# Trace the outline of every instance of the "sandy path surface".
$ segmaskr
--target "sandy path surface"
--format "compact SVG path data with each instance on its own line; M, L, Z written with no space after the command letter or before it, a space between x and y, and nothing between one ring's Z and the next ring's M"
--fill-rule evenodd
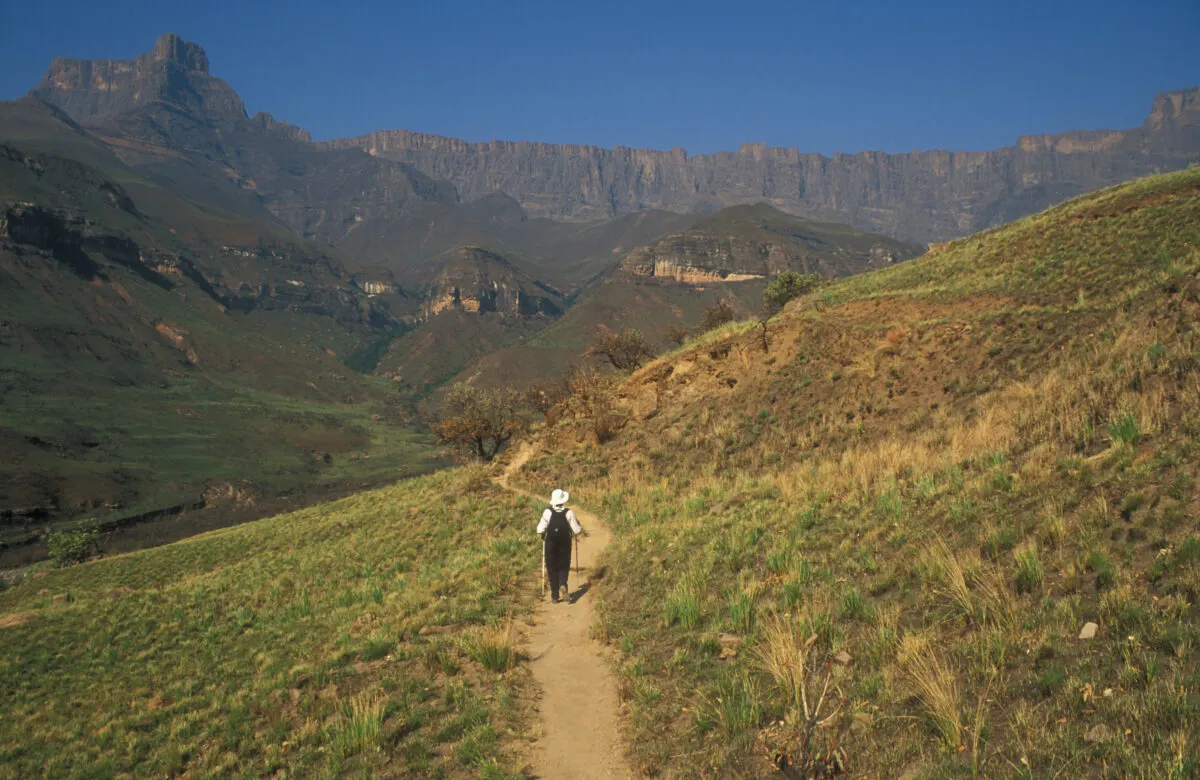
M579 539L579 572L573 567L568 580L571 596L570 602L550 603L549 592L535 611L534 624L526 649L532 671L542 693L538 708L542 732L534 747L533 764L538 777L548 780L582 780L635 777L625 762L618 724L618 699L615 681L607 664L604 647L589 637L595 619L594 598L588 581L597 574L596 561L612 536L599 517L576 506L571 506L587 535ZM510 490L507 478L527 461L532 450L526 446L507 467L499 483ZM538 518L530 517L531 532Z

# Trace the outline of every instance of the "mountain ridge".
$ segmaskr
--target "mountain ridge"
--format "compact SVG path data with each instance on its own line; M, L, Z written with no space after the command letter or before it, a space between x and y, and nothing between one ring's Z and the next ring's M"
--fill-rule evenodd
M242 101L227 83L209 75L207 57L202 48L170 33L159 38L153 49L132 60L55 60L42 82L29 94L59 107L83 124L115 120L124 112L165 100L213 123L249 123L263 135L275 134L304 145L306 153L359 151L408 166L412 173L452 185L455 203L503 192L514 198L529 216L574 221L602 219L654 209L698 214L765 199L779 209L807 218L840 222L910 242L927 243L958 237L1024 216L1084 192L1159 171L1179 170L1200 160L1200 87L1158 93L1142 126L1123 130L1088 130L1019 136L1013 145L985 151L930 150L899 153L872 151L827 155L746 142L736 151L689 156L684 148L660 150L506 141L474 142L405 130L381 130L361 136L314 142L306 131L260 113L248 121ZM277 204L274 210L297 232L336 244L347 232L338 226L365 215L301 203ZM255 179L243 173L239 181Z
M1003 223L1080 193L1156 171L1180 169L1200 158L1200 87L1156 94L1143 126L1124 130L1086 130L1020 136L1012 146L983 151L931 150L896 154L872 150L826 155L747 142L736 150L689 156L685 149L660 150L506 141L475 142L399 129L378 131L357 137L317 142L327 148L358 147L373 155L406 162L431 176L453 182L464 199L505 190L533 215L583 220L651 208L697 212L766 198L777 207L801 216L842 222L917 243L944 240ZM956 210L954 201L968 202ZM532 178L521 171L538 171Z
M631 273L702 284L770 277L786 270L820 274L827 277L842 276L903 261L922 254L925 247L900 242L882 235L861 232L840 224L814 221L786 213L765 202L729 207L701 220L684 232L672 234L630 252L622 262L622 269Z

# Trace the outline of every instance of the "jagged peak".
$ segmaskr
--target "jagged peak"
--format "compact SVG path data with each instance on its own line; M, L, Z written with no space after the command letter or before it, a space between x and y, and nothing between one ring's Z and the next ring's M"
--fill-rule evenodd
M1154 99L1150 113L1145 121L1145 127L1152 129L1161 128L1164 124L1173 120L1179 119L1188 114L1200 114L1200 85L1188 89L1158 93Z
M84 124L109 118L157 101L171 103L208 119L243 119L246 115L244 104L234 90L222 80L210 75L208 58L203 48L171 32L158 37L152 48L130 60L54 58L42 80L29 94L63 110L76 121Z
M209 63L206 53L202 47L197 44L185 40L176 34L169 32L163 34L157 39L153 48L148 54L156 61L166 61L178 64L186 69L199 71L207 74L209 70Z

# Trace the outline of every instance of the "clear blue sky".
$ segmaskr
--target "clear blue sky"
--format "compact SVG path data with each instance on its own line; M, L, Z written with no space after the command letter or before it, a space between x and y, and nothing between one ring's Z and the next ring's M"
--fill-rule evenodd
M475 140L504 139L658 148L685 147L692 154L734 149L748 141L818 152L947 148L988 149L1011 144L1020 134L1138 126L1156 92L1200 85L1200 0L929 2L661 2L657 0L590 2L503 0L352 2L160 2L27 2L0 0L0 100L20 97L38 81L53 56L126 59L150 48L157 35L170 30L205 47L214 73L232 83L252 112L264 110L310 130L316 138L356 135L378 129L402 128Z

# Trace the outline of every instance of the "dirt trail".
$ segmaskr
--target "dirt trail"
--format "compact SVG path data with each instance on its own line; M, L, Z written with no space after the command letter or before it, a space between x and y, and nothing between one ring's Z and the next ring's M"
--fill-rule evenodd
M583 571L572 569L568 582L574 603L550 603L548 594L535 611L534 624L527 646L531 669L543 693L538 707L542 734L534 746L533 765L538 777L547 779L600 780L635 777L626 765L618 725L618 700L615 682L606 662L602 645L590 638L590 629L595 620L594 595L588 591L589 580L596 572L596 561L612 536L601 520L594 513L572 506L587 535L579 540L579 565ZM498 483L508 489L524 493L508 485L508 478L528 460L532 450L527 445L506 468ZM531 530L538 518L530 517ZM544 502L546 497L533 496Z

